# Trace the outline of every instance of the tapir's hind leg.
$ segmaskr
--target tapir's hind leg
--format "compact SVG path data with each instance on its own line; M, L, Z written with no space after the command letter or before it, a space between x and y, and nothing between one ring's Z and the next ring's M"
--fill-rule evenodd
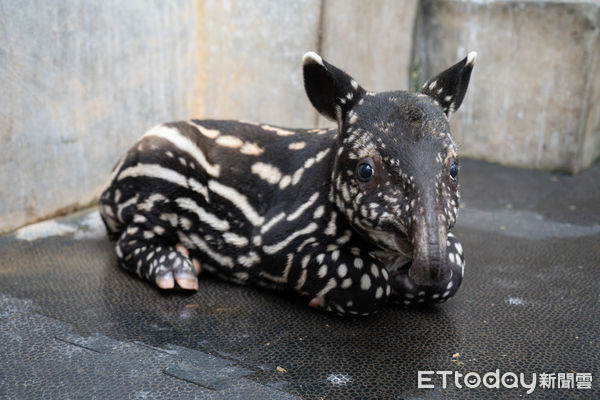
M116 244L116 253L120 263L124 268L153 283L162 289L174 289L176 283L181 289L198 290L197 275L201 272L200 262L190 259L187 249L179 244L173 246L157 245L146 239L141 235L137 235L138 231L134 225L123 232Z

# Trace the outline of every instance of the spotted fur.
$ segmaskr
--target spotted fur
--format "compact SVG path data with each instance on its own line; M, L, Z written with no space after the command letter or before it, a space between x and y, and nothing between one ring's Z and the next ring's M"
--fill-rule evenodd
M305 88L310 101L320 113L338 123L338 129L290 129L239 121L195 120L162 124L145 133L118 163L100 200L100 211L110 238L116 241L116 253L122 267L160 286L194 288L181 282L195 282L199 262L203 270L234 282L291 291L306 297L309 305L342 315L367 315L389 302L403 305L443 302L456 293L462 279L465 264L461 245L450 231L456 220L459 200L457 177L457 147L450 134L448 116L459 107L464 97L475 58L474 53L428 82L418 94L401 91L378 93L366 92L355 80L311 51L304 56Z

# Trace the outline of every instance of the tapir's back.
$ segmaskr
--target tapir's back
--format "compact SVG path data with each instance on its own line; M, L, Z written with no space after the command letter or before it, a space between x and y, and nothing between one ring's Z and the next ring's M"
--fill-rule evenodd
M159 125L146 132L114 169L110 184L101 197L101 212L112 239L118 239L126 227L137 222L145 239L166 245L189 241L204 242L207 248L213 248L229 254L247 251L252 247L251 238L261 241L259 229L282 209L294 209L309 199L317 187L327 187L331 148L335 139L335 130L291 130L267 125L236 121L216 120L192 120Z

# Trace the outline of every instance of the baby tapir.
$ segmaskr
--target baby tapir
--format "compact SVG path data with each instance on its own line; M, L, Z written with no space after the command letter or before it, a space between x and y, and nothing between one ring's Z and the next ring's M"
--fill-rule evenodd
M197 275L203 270L237 283L252 284L294 292L306 298L308 305L341 315L367 315L388 303L411 304L443 302L455 294L462 280L465 264L460 243L449 231L455 223L459 204L457 147L450 134L448 118L463 102L476 56L475 52L425 83L417 94L401 91L374 93L366 91L351 77L311 51L303 57L304 86L310 102L324 116L337 123L337 129L290 129L239 121L195 120L162 124L145 133L114 168L110 181L100 200L100 211L111 239L116 240L116 253L121 266L163 289L198 289Z

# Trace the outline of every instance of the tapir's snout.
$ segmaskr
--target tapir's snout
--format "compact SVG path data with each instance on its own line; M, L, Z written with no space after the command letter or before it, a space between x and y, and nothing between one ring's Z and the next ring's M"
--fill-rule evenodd
M441 260L435 260L431 257L418 257L413 259L413 261L407 275L413 280L415 284L425 286L434 286L448 282L452 277L451 269L446 260L442 258Z
M416 220L413 226L413 248L412 255L413 259L407 275L418 285L429 286L435 286L448 282L452 277L452 271L448 259L448 252L447 243L448 229L445 220L432 213L431 215L427 215L420 219Z

